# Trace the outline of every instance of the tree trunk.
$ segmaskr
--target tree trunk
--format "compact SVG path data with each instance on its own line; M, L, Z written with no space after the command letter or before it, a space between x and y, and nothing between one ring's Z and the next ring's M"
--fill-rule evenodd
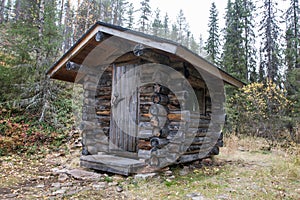
M0 9L0 24L4 22L4 15L5 11L4 13L5 8L5 4L6 0L2 0L1 2Z
M44 0L40 0L39 9L39 14L38 19L39 17L38 26L38 34L39 42L41 42L43 41L44 23L45 6L45 2ZM36 49L37 52L36 57L36 66L35 75L36 77L40 77L41 70L38 68L40 68L39 66L42 62L42 49L41 44L43 43L39 43L39 45Z
M64 0L61 0L60 10L59 15L59 24L61 28L62 25L63 18L64 8Z
M90 11L90 5L91 5L90 1L87 1L88 5L87 6L87 10L85 22L85 27L84 31L86 31L87 30L89 25Z
M18 21L20 17L20 0L16 0L15 5L15 11L14 9L15 15L15 21Z

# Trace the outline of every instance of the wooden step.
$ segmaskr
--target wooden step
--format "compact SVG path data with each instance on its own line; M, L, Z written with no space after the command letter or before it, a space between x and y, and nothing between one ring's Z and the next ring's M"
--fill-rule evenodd
M108 172L120 174L128 176L128 175L136 173L139 169L141 169L147 165L142 161L134 159L122 157L115 155L107 155L109 154L103 155L98 155L100 154L96 155L92 155L82 156L80 158L80 165L83 167Z

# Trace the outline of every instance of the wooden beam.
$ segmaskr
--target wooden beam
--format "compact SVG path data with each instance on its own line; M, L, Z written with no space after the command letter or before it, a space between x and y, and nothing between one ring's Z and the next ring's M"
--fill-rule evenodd
M138 33L134 31L123 31L119 30L104 26L100 26L99 24L99 28L98 26L97 31L99 30L105 33L109 34L128 40L145 45L151 47L164 51L174 54L177 50L177 45L168 43L169 42L157 41L154 39L150 39L150 37L145 35L145 36L138 35Z
M65 65L67 61L71 60L71 58L78 54L80 50L84 48L87 44L89 40L91 40L94 36L99 30L99 28L95 28L75 46L74 47L71 51L64 55L60 61L48 72L48 75L51 77L63 66Z
M178 47L176 52L175 54L182 58L183 58L192 64L196 67L201 69L216 77L225 81L225 82L230 84L236 87L241 87L246 84L234 78L223 71L219 69L213 64L206 60L196 55L182 47Z
M139 56L141 58L150 62L157 63L161 64L168 65L170 64L170 60L169 60L168 56L166 56L162 54L157 53L150 49L144 49L143 52L143 54Z

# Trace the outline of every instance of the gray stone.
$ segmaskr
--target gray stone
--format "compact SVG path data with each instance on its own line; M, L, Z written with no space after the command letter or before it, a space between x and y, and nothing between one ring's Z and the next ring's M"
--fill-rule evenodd
M175 176L173 175L168 178L170 179L175 179Z
M99 182L99 183L92 185L92 186L94 190L98 190L103 189L107 187L107 183L105 182Z
M18 196L18 194L10 193L12 194L8 194L4 196L7 198L14 198Z
M61 183L57 182L56 183L52 183L51 186L52 187L56 188L60 188L61 187Z
M97 142L93 139L95 138L88 138L88 135L87 137L84 144L87 146L94 146L96 143Z
M191 193L189 194L188 194L185 196L193 200L205 200L205 198L199 193Z
M44 188L46 186L44 184L40 184L35 187L37 188Z
M94 145L87 145L88 152L93 155L93 154L97 154L99 152L98 148Z
M225 194L220 194L222 195L217 195L215 198L218 200L227 200L231 198L229 196Z
M53 175L58 175L64 173L65 173L69 170L68 169L64 169L54 168L52 169L51 170Z
M58 190L52 193L52 195L56 196L55 195L63 194L67 191L65 189L62 189Z
M108 143L105 143L104 141L100 143L95 144L97 145L97 152L107 152L108 150Z
M144 174L136 174L134 177L134 179L141 179L145 180L151 178L152 178L158 174L156 173L148 173Z
M206 199L202 196L195 196L197 197L192 197L192 200L204 200Z
M74 189L76 190L71 190L66 193L66 196L70 196L78 193L80 191L78 190Z
M68 174L74 178L80 180L99 180L102 176L101 174L93 172L85 171L87 170L76 169L72 169L74 170L70 170L66 173Z
M116 189L117 192L122 192L123 190L124 189L120 186L117 186Z
M167 170L167 172L166 170L164 174L167 176L172 176L173 174L174 173L170 170Z
M58 181L63 182L65 181L69 178L67 174L59 174L58 179Z
M64 187L69 187L73 185L73 183L71 182L67 182L65 183L61 183L61 185L59 186Z
M114 186L118 185L118 182L113 181L113 182L108 183L108 186Z

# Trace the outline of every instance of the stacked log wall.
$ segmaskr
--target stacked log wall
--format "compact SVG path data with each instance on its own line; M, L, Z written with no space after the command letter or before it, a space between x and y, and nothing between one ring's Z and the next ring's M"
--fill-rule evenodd
M176 80L170 80L170 85L172 81L177 84L179 89L175 94L168 90L168 88L162 87L157 84L148 84L139 88L139 103L138 136L137 140L138 150L138 157L146 160L154 165L169 164L173 162L186 162L200 159L204 157L200 152L205 150L204 146L211 143L220 132L207 131L211 123L211 98L208 90L200 74L195 73L193 67L184 63L176 63L172 67L186 76L186 70L189 70L187 78L194 90L203 90L205 95L203 103L205 103L205 108L200 110L201 114L200 116L187 109L184 102L187 97L185 87ZM84 91L83 122L84 127L83 132L84 153L94 154L108 151L108 139L110 128L111 101L112 83L112 66L104 71L101 78L93 74L86 75L84 82ZM152 105L159 105L164 107L167 113L156 115L150 112ZM209 154L218 154L219 147L223 145L222 133L215 146ZM153 80L153 74L142 73L140 78L146 82ZM164 127L157 123L163 121ZM181 129L188 126L187 130Z
M164 166L176 162L181 163L200 159L211 155L215 155L219 153L219 147L223 146L222 134L220 135L220 131L208 131L211 124L211 98L208 90L200 74L193 71L193 67L189 66L184 69L192 71L192 75L188 76L187 79L194 90L202 90L204 96L201 102L205 104L200 110L200 115L188 109L188 105L185 103L188 95L183 84L177 80L169 80L170 84L177 84L178 90L175 94L170 91L166 97L166 93L161 94L155 90L155 84L140 88L140 116L139 133L140 137L139 142L139 152L138 154L140 158L148 159L149 164L156 166ZM149 115L149 109L154 105L159 103L166 108L167 112L167 130L163 137L156 135L158 131L163 129L156 128L157 124L151 124L151 112ZM183 66L188 66L183 63L176 63L174 68L183 74L187 72L183 70ZM216 136L220 136L218 140L216 140ZM208 152L208 146L211 150L212 151ZM215 145L212 149L210 145ZM158 116L155 121L159 120ZM151 96L151 88L153 95ZM182 127L189 127L186 129Z
M108 141L110 122L111 99L112 83L112 67L108 67L99 78L99 74L86 74L84 78L84 84L83 82L84 92L84 96L82 114L82 124L83 132L82 130L83 144L83 155L92 154L96 154L99 152L108 152Z

